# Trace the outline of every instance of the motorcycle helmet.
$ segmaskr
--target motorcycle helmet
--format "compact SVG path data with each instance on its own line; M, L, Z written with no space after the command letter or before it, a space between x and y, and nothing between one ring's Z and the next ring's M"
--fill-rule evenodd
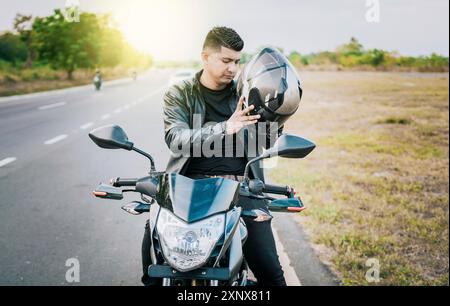
M244 96L244 100L245 108L253 104L255 108L252 111L252 115L260 114L259 122L277 122L279 126L283 125L285 121L297 111L302 95L302 88L300 79L294 68L285 56L276 49L268 47L262 50L251 59L245 66L239 76L237 82L237 89L239 96Z

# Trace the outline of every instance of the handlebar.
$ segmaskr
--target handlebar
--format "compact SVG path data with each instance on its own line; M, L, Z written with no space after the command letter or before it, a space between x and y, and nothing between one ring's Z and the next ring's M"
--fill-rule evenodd
M119 177L110 179L110 184L115 187L133 186L136 189L124 190L122 191L132 191L147 195L151 197L155 196L157 194L158 190L159 181L158 177L154 176L147 176L140 178L121 178Z
M293 197L295 193L294 189L290 186L276 185L265 184L265 183L258 179L253 179L248 181L248 187L247 187L249 192L255 194L267 193L283 195L287 197Z
M282 195L289 197L293 191L291 187L287 186L283 186L275 185L265 184L263 190L263 192Z
M112 178L110 182L112 186L116 187L129 186L136 186L138 179L134 178L122 178L118 177L116 178Z
M134 178L122 178L119 177L111 179L110 184L115 187L132 186L137 186L138 181L140 182L138 187L135 191L142 191L146 194L150 195L154 195L156 193L157 181L147 180L141 180ZM289 186L277 185L273 185L267 184L261 183L263 184L256 184L256 186L251 183L250 192L254 192L258 193L261 191L267 193L282 195L287 197L291 197L294 190Z

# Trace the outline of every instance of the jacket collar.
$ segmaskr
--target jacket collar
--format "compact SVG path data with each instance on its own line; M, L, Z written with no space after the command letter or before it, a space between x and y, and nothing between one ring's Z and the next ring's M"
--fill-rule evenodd
M203 74L203 69L202 69L196 73L194 79L194 86L197 91L200 92L200 79L202 72ZM236 90L236 83L233 79L232 82L232 87L231 89L234 93Z

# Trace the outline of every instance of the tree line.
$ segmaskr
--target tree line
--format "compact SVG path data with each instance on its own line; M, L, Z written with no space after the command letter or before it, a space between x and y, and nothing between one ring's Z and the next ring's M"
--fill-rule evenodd
M433 53L428 56L404 56L394 51L388 51L380 49L367 49L355 38L351 38L349 42L339 46L333 51L325 51L314 53L304 54L294 51L286 55L292 64L297 68L322 67L337 67L337 69L365 69L390 71L394 70L409 71L432 72L449 72L449 58ZM245 63L251 58L252 54L246 53L242 53L241 62ZM284 53L282 48L277 49Z
M7 65L18 68L29 68L38 66L47 65L54 69L66 71L68 79L72 79L74 71L81 68L92 68L115 67L119 65L136 68L150 66L152 62L151 56L139 52L129 45L118 28L114 24L112 17L108 14L95 14L81 11L77 22L71 22L67 21L62 11L56 8L52 15L44 17L34 17L30 15L17 14L13 22L14 31L9 31L0 35L0 64Z

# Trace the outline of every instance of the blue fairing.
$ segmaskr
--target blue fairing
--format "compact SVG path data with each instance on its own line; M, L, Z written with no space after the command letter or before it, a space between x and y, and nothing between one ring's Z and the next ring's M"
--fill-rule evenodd
M226 211L236 204L237 204L239 183L232 180L221 178L192 179L175 173L164 174L161 181L159 194L157 198L159 204L164 207L170 210L181 219L189 223L200 220L217 213Z

